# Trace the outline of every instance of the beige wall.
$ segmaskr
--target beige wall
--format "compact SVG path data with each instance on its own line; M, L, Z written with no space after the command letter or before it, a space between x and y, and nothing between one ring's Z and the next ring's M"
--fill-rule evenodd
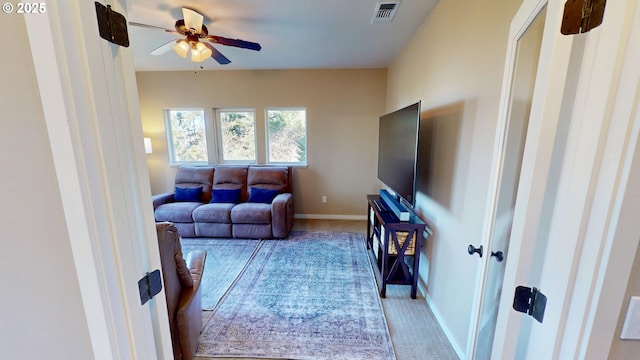
M45 123L29 48L23 15L4 15L0 25L0 42L5 48L0 57L0 75L4 85L0 99L0 106L3 110L0 126L0 163L2 167L2 186L0 190L0 215L3 225L0 241L3 249L0 256L0 287L2 291L2 305L0 309L0 357L7 359L91 359L93 354L65 221Z
M295 213L308 216L333 217L365 217L365 194L379 191L380 184L377 180L377 154L378 118L385 110L387 71L383 69L355 70L214 71L190 72L138 72L137 77L144 135L152 138L154 152L148 156L152 193L158 193L173 190L174 168L169 166L163 114L164 108L199 107L212 114L212 108L235 107L255 108L258 133L259 162L264 163L264 108L269 107L303 107L307 108L308 154L308 167L296 167L294 174ZM322 196L327 196L327 203L322 203Z
M432 135L430 178L419 187L416 209L424 214L436 235L427 242L419 275L426 281L428 300L460 355L465 351L472 312L476 278L480 263L477 256L469 256L465 250L469 244L480 245L488 189L488 185L497 119L505 54L510 22L520 4L518 1L502 0L479 1L473 0L441 0L401 54L388 70L387 110L418 100L422 101L422 126L428 126Z

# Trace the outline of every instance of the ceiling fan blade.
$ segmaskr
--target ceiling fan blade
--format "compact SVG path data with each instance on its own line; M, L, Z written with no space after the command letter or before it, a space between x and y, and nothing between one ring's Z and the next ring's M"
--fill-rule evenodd
M219 64L224 65L231 63L231 61L216 49L211 44L204 42L202 43L209 48L212 52L211 58L212 58L218 62Z
M162 55L172 49L176 42L177 41L173 40L157 48L150 52L151 55Z
M223 45L236 47L259 51L261 50L261 45L257 43L238 39L233 39L212 35L206 37L209 41Z
M183 8L183 14L185 26L189 29L194 29L196 34L200 34L202 30L203 20L204 20L204 16L195 11L187 8Z
M178 34L180 34L176 31L171 29L167 29L159 26L145 24L134 22L129 22L129 25L139 27L150 29L158 30L162 30L166 32Z

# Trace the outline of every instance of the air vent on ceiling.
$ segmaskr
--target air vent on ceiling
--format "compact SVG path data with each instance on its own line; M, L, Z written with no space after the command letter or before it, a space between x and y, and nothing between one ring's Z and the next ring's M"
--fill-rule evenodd
M384 2L378 2L374 11L374 14L371 23L389 23L392 21L400 2L401 1L386 1Z

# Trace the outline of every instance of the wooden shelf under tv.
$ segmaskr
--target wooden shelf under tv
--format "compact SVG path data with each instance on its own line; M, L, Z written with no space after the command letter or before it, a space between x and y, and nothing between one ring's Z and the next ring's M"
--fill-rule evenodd
M381 297L386 297L386 290L387 284L411 285L411 298L416 299L418 272L421 248L424 238L423 234L427 224L412 212L409 221L401 221L390 211L386 209L379 195L367 195L368 213L366 244L375 265L374 267Z

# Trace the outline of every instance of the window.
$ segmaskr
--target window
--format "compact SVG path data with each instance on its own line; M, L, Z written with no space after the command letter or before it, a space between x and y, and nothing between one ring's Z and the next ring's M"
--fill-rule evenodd
M307 137L306 130L306 109L296 108L272 108L266 110L267 148L268 158L267 162L271 164L306 164L307 160L306 142Z
M207 163L208 159L206 129L206 125L204 113L203 109L165 109L165 121L167 132L167 138L170 163L174 164L183 163Z
M216 116L218 120L219 162L224 163L252 163L256 162L256 140L255 111L244 109L216 109Z
M306 108L265 108L265 128L257 127L255 110L248 108L226 108L214 109L215 121L212 121L203 109L186 109L165 109L165 119L169 159L170 164L207 164L211 163L242 164L251 164L264 161L269 164L306 165L307 157ZM257 141L258 133L266 139L266 147L258 149Z

